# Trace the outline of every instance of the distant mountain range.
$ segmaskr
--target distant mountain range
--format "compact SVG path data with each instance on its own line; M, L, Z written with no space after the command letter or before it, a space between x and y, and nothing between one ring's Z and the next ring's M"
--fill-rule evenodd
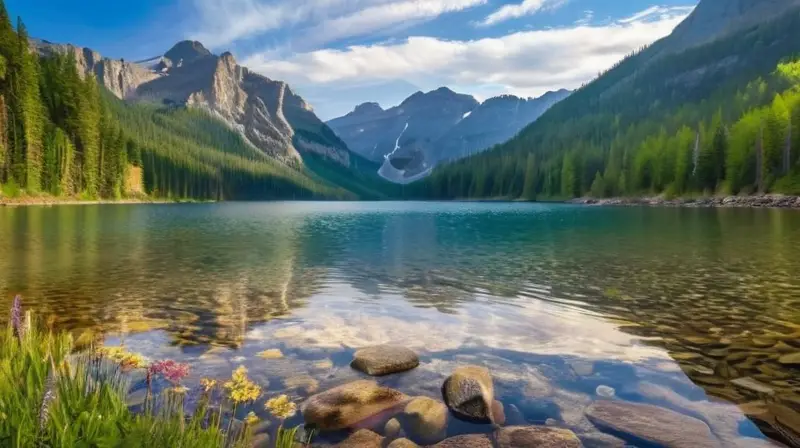
M534 121L550 107L570 94L567 90L549 92L539 98L527 99L506 95L491 98L481 103L471 96L457 93L444 87L426 93L416 92L398 105L385 110L378 103L366 103L359 105L345 116L333 119L327 123L352 151L372 161L382 163L379 173L385 178L396 183L408 183L426 176L437 164L466 157L508 140L523 128Z
M288 163L301 160L302 153L315 153L344 166L350 166L350 154L346 146L314 113L311 107L284 82L269 79L237 64L232 54L214 55L198 41L180 41L163 55L135 63L103 57L90 49L38 40L33 40L33 47L44 56L52 53L73 54L81 73L94 75L100 83L118 98L133 102L152 102L164 105L184 106L207 110L241 133L254 146L270 156Z

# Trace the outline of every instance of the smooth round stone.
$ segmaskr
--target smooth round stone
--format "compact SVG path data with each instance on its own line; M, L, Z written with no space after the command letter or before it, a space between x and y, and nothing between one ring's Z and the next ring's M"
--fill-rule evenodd
M448 410L444 403L427 397L417 397L409 402L406 406L403 413L403 427L406 433L410 438L427 445L433 444L441 441L446 437Z
M784 365L795 366L800 367L800 352L796 352L798 353L789 354L781 356L778 360L778 362Z
M445 403L455 416L463 420L476 423L493 423L493 417L492 409L494 398L494 387L490 372L484 367L470 365L457 368L445 381L442 387L442 391Z
M315 425L322 430L336 430L355 427L359 423L369 418L389 411L406 403L409 397L398 391L380 386L371 380L359 380L320 393L312 396L302 404L302 413L306 423Z
M392 441L386 448L419 448L419 445L410 440L405 438L400 438L402 439L397 439Z
M498 448L537 448L541 447L556 448L578 448L582 447L582 443L575 433L568 429L536 426L517 426L501 428L497 434L497 444Z
M385 424L383 435L389 439L395 439L399 434L401 430L401 424L396 418L392 418Z
M601 397L606 398L613 398L615 395L615 389L612 387L604 385L599 385L596 389L596 394Z
M419 365L419 357L411 350L404 347L388 345L382 345L361 349L355 352L351 366L355 369L372 376L381 376L406 371L415 368Z
M351 435L345 440L337 445L338 448L382 448L385 439L379 435L371 431L365 429L361 429Z
M433 446L435 448L494 448L491 440L487 435L479 434L470 434L468 435L462 435L449 438Z

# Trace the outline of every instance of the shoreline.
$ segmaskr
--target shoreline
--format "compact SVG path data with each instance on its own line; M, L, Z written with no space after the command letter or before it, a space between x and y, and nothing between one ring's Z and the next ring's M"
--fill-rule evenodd
M158 199L139 199L133 198L114 200L109 199L87 200L83 200L74 198L42 197L22 197L16 198L0 197L0 207L5 207L50 206L73 205L123 205L146 204L171 204L190 203L209 202L207 201L176 200Z
M657 196L653 197L590 198L586 197L567 200L565 203L596 206L642 206L665 207L710 208L759 208L800 209L800 196L796 196L773 194L741 196L721 196L690 198L681 198L669 199Z

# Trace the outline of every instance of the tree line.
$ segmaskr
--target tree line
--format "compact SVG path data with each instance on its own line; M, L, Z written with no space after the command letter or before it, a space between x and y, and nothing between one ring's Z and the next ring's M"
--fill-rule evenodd
M794 11L774 21L675 55L655 57L664 41L634 53L560 103L510 141L475 156L438 168L430 177L407 188L407 196L430 198L497 198L535 200L589 196L598 197L663 194L673 197L701 194L748 194L762 192L800 193L800 65L794 55L800 54L800 13Z
M13 26L4 3L0 0L0 188L0 196L45 195L77 197L84 199L109 199L145 195L158 198L194 199L355 198L354 194L315 175L300 164L292 166L271 159L237 133L207 113L179 107L128 104L115 98L100 85L92 74L79 73L74 53L56 54L41 58L32 46L25 26L21 19Z

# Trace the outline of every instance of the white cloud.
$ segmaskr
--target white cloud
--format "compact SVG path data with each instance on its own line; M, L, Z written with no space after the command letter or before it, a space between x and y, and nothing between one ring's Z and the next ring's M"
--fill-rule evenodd
M502 37L460 41L426 37L410 37L404 41L375 45L352 46L345 49L327 49L295 54L278 60L264 54L250 56L244 64L272 78L283 79L295 84L352 85L372 81L401 79L423 87L443 85L480 88L491 85L496 95L498 90L525 96L536 96L548 90L577 87L608 68L634 50L665 36L691 11L686 8L659 11L657 17L636 15L637 19L628 18L600 26L581 25L564 28L517 32Z
M569 0L523 0L523 3L505 5L496 11L487 16L481 23L481 25L488 26L512 19L519 18L525 16L532 15L544 10L551 10L563 6Z
M200 31L191 32L190 37L213 47L229 45L238 41L255 38L274 31L297 28L297 34L302 36L302 43L307 47L311 43L322 44L344 38L366 35L389 28L395 29L435 18L447 13L460 11L486 3L487 0L281 0L274 1L262 0L192 0L195 12L191 27Z

